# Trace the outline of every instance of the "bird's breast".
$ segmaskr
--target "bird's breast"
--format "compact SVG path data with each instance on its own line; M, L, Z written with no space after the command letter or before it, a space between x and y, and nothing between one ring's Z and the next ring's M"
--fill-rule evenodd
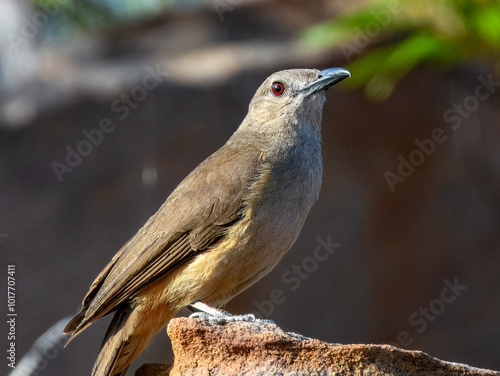
M294 153L288 160L281 163L269 163L263 168L258 177L250 187L242 219L230 228L226 239L213 250L223 256L218 271L226 279L234 282L231 292L235 294L245 289L269 272L281 259L294 243L298 236L309 212L318 195L321 183L322 168L321 159L321 152L318 146L318 153L308 154Z
M244 200L244 208L241 219L228 228L225 236L205 252L194 258L192 262L183 269L175 279L175 285L169 286L168 291L174 291L182 286L184 291L190 291L189 299L200 300L213 305L221 305L250 286L269 272L275 266L294 243L303 225L307 215L318 195L322 173L320 145L315 149L297 150L281 160L273 161L268 157L255 178L249 184L248 193Z

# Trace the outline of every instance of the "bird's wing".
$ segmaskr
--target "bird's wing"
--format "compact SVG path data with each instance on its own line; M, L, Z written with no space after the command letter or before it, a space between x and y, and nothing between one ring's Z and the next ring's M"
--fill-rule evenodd
M119 304L135 296L152 281L161 278L178 266L186 262L198 252L206 250L209 246L225 235L226 229L240 219L243 211L248 188L259 176L266 167L265 161L257 150L244 152L226 145L203 162L177 187L162 206L136 234L126 243L97 277L83 301L82 310L66 327L65 332L74 331L72 338L97 319L115 310Z

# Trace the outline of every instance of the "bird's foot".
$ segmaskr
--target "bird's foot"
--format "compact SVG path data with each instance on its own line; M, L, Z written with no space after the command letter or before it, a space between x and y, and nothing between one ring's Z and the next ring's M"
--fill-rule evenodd
M200 318L212 324L216 324L223 325L232 322L241 321L250 322L273 323L271 320L258 319L252 314L237 315L233 315L228 312L224 310L215 308L207 305L201 301L197 301L191 304L187 307L196 311L188 317L193 318Z

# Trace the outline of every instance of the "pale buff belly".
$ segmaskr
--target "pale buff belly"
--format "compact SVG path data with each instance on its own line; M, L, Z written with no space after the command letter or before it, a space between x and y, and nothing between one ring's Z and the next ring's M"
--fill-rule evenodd
M244 218L229 229L227 235L220 241L171 273L161 282L144 291L138 300L146 300L148 304L168 306L169 310L176 311L193 302L199 300L209 305L220 306L253 284L269 272L281 259L295 241L317 194L305 194L303 189L299 194L292 183L286 188L275 189L274 194L262 195L263 189L269 182L270 172L266 172L253 188L254 195L248 199L250 204L244 214Z
M228 234L223 240L199 255L195 256L193 260L173 271L165 280L141 294L149 303L165 305L171 310L176 311L193 302L199 300L213 306L220 306L253 284L269 272L281 259L291 246L301 228L305 219L305 215L293 219L289 218L284 219L287 225L287 232L280 228L273 228L268 225L268 221L259 221L247 213L246 217L231 228Z

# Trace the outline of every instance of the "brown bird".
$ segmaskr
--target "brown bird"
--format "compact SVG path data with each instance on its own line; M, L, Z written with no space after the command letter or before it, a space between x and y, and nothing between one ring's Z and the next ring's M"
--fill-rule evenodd
M81 310L66 326L64 333L73 332L70 340L98 319L110 313L115 312L92 372L92 376L108 376L125 375L132 361L146 348L153 338L181 308L199 301L218 308L266 275L288 251L297 238L309 211L318 196L322 179L321 130L322 109L327 88L351 75L346 69L333 68L321 71L305 69L279 71L267 78L257 91L250 103L247 116L225 145L205 160L182 181L160 208L135 235L124 245L95 279L84 299Z

